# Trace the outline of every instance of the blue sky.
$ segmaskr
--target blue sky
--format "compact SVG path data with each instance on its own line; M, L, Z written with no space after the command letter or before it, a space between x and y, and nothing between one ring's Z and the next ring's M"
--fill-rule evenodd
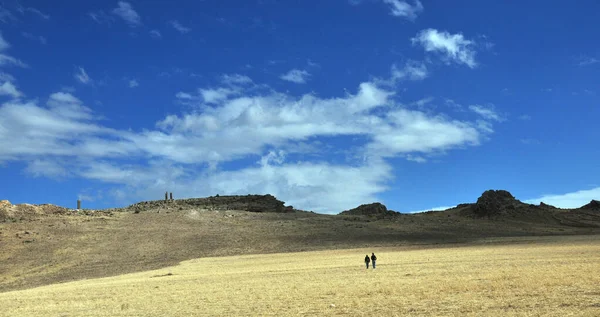
M541 201L561 207L577 207L600 197L600 125L600 4L596 1L457 1L375 0L287 1L265 0L223 1L147 1L62 1L60 6L47 1L2 1L0 14L0 198L16 203L48 203L73 207L78 197L88 209L122 206L142 200L159 199L169 190L176 198L231 194L272 194L297 208L332 214L378 200L395 211L411 212L472 202L486 189L506 189L522 200L533 203Z

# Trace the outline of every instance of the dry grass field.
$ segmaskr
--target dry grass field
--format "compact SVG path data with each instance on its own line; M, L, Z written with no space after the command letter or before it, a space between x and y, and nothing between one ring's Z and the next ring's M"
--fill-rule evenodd
M183 262L179 265L158 270L51 285L25 290L0 293L0 316L299 316L424 316L600 316L600 236L571 236L542 239L524 239L519 243L506 245L489 240L482 244L439 248L401 250L397 248L341 250L202 258ZM362 262L365 254L372 251L379 255L377 270L365 269Z

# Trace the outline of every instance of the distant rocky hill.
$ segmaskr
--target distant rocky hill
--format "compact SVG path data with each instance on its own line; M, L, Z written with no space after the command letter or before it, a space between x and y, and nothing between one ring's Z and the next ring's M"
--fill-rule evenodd
M278 200L273 196L269 195L242 195L220 196L214 196L203 198L194 198L186 199L147 201L134 204L124 209L129 211L138 212L150 209L160 208L171 209L177 209L198 208L212 210L237 210L253 212L274 212L278 213L296 211L292 206L286 207L282 201Z
M364 204L352 209L341 212L340 215L365 216L376 216L378 217L393 216L400 214L392 210L388 210L386 206L378 202L369 204Z
M600 201L596 200L592 200L591 202L581 207L580 209L587 210L593 210L600 211Z

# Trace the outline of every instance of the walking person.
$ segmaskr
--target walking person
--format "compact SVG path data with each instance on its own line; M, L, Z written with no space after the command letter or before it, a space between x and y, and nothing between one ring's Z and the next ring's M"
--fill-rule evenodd
M366 255L364 260L366 265L366 269L370 268L369 267L370 259L368 255Z
M373 252L371 258L373 270L374 269L376 268L376 262L377 258Z

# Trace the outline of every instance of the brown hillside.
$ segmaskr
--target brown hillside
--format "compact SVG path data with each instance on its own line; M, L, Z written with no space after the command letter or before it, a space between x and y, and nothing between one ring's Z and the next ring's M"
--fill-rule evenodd
M224 196L185 200L145 202L121 209L97 210L75 210L49 205L13 205L3 202L0 212L5 221L0 226L0 292L70 280L114 275L163 267L176 264L181 261L200 257L332 249L389 246L406 246L473 242L484 238L553 235L600 234L600 213L589 208L570 210L524 204L515 200L510 194L491 192L474 204L464 204L450 210L415 214L397 214L392 217L372 217L390 211L381 204L369 204L355 209L366 214L334 216L293 210L271 196ZM483 212L494 216L481 216Z

